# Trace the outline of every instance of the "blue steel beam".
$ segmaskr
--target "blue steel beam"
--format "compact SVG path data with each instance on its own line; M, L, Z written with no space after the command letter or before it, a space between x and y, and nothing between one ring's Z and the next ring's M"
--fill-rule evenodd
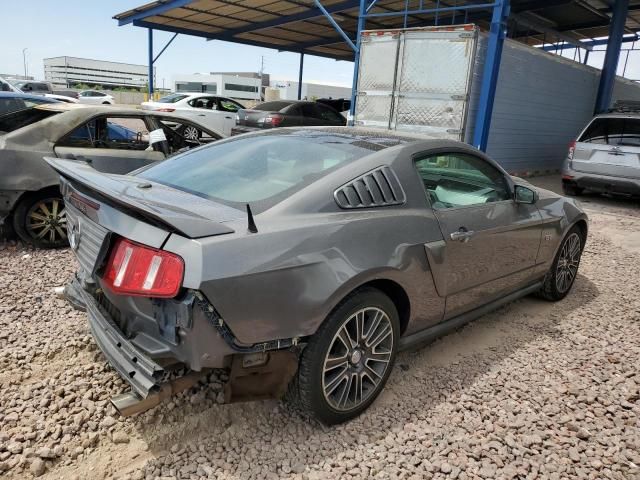
M436 13L443 13L456 11L461 11L492 8L500 4L502 0L499 0L495 3L488 3L456 6L413 10L400 10L393 12L378 13L365 15L367 18L386 17L397 16L414 15Z
M331 14L327 11L319 0L314 0L317 7L323 14L334 28L344 39L347 44L351 47L354 52L358 51L356 46L346 33L344 31L333 18Z
M372 0L370 4L366 7L365 12L368 14L369 11L374 7L378 0Z
M615 79L623 37L624 29L628 11L628 0L616 0L613 9L613 13L609 31L607 47L603 66L600 77L600 81L595 106L595 113L599 113L607 110L610 106Z
M503 45L506 34L506 22L509 16L509 0L498 0L494 8L491 22L480 94L479 107L476 115L473 139L473 145L482 151L486 151L497 84L501 59Z
M206 32L190 29L170 26L161 24L157 24L141 20L137 20L132 23L135 26L148 28L175 33L179 33L187 35L200 37L213 40L226 40L220 39L214 34L209 34ZM236 38L231 42L236 43L269 49L290 52L299 53L302 51L296 46L281 46L262 42ZM337 59L335 55L324 54L310 51L304 53L316 56L328 58L335 60L348 60L346 59Z
M297 99L301 101L302 89L303 72L304 60L304 53L300 53L299 73L298 80L298 84Z
M153 53L153 29L148 27L148 86L149 100L152 101L154 89L153 90L154 79L153 62L154 64Z
M323 12L319 9L314 7L306 11L277 18L265 21L252 23L250 22L245 26L226 30L218 39L222 40L226 38L230 39L238 34L250 32L267 28L282 26L294 22L301 21L323 16ZM350 9L355 8L359 6L359 0L348 0L343 2L325 7L325 10L330 13L336 13Z
M357 41L354 62L354 66L352 84L352 90L350 106L348 118L348 125L353 126L354 122L354 116L357 96L358 78L359 63L360 59L361 45L361 39L362 31L365 27L366 17L366 0L360 0L356 37Z
M553 44L542 47L537 47L543 50L548 51L573 49L577 48L573 45L568 44L564 44L558 45ZM603 39L591 40L586 41L582 41L583 44L593 47L597 46L606 45L608 44L608 38ZM630 35L622 37L621 43L627 43L636 41L640 39L639 35Z
M152 8L133 13L125 18L118 19L118 25L120 26L132 23L137 20L142 20L149 17L165 13L170 10L188 5L194 1L192 0L169 0Z
M157 60L164 52L175 39L179 34L177 33L176 32L161 50L153 59L153 63L155 63Z

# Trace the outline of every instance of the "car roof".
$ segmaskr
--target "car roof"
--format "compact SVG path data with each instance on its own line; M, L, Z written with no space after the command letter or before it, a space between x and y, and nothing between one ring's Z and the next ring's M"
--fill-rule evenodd
M191 96L208 97L213 97L217 98L220 97L219 95L202 92L177 92L169 94L164 96L179 95Z
M44 98L44 102L53 104L55 103L59 103L58 101L50 98L45 97L41 95L37 95L21 93L13 92L0 92L0 98L15 98L27 100L37 100L42 101Z
M320 133L325 133L328 135L345 136L349 136L359 141L376 144L385 147L401 144L430 141L442 141L457 145L468 145L457 141L442 140L441 135L433 134L434 135L411 132L400 132L381 128L338 126L323 126L319 127L288 127L273 129L266 129L263 131L245 134L245 135L258 136L276 135L314 136Z
M60 113L23 128L28 129L36 125L41 125L46 122L47 128L36 127L42 131L42 135L51 141L55 141L68 132L70 128L74 128L95 116L101 115L146 117L150 116L157 117L164 117L179 121L182 117L174 112L160 112L127 107L100 105L90 105L75 103L68 103L56 101L53 103L49 103L36 106L32 108L41 110ZM186 121L194 122L205 130L221 135L213 129L202 125L195 119L185 119ZM16 133L21 131L23 129L18 129Z

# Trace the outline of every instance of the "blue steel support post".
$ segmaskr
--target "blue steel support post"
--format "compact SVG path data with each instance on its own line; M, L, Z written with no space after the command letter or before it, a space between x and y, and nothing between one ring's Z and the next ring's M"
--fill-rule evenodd
M509 16L509 0L497 0L493 10L484 68L478 109L475 121L473 140L473 145L482 151L486 151L493 108L500 66L503 45L506 34L506 30L505 23Z
M148 32L148 85L149 101L153 100L153 95L154 91L153 87L154 81L154 76L153 67L154 63L153 52L153 29L149 27Z
M299 71L298 84L297 99L301 101L302 91L303 69L304 63L304 53L301 52L300 55Z
M360 58L361 38L362 30L364 29L366 18L366 0L360 0L360 3L356 36L356 49L354 53L354 66L352 86L352 90L348 125L353 126L357 95L358 77L359 64Z
M610 106L615 79L623 37L625 24L628 11L628 0L616 0L613 9L612 19L609 30L609 37L603 67L601 72L599 85L595 107L595 113L599 113L607 110Z

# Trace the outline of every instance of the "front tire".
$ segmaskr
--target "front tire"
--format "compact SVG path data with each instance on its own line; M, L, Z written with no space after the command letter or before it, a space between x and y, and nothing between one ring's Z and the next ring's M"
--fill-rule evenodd
M68 245L66 225L66 213L63 200L59 193L49 192L28 193L21 199L13 213L13 226L16 233L24 242L29 243L41 248L56 248L63 247Z
M541 297L551 301L557 301L563 299L569 292L576 278L581 256L584 246L584 236L581 230L578 226L573 226L566 235L561 244L550 270L545 277L543 286L539 293Z
M345 422L357 416L368 408L382 390L392 369L397 350L400 333L398 312L393 302L380 291L372 288L365 288L355 292L345 299L329 316L312 338L302 353L296 382L293 393L301 407L327 425Z

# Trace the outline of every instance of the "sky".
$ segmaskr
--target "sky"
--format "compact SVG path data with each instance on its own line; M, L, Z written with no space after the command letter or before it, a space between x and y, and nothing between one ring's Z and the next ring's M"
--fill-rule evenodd
M43 80L43 58L59 56L72 56L147 65L147 30L130 25L119 27L112 16L143 4L148 0L67 0L63 2L48 0L31 0L28 7L4 8L0 22L0 74L20 74L24 72L22 49L26 48L26 59L28 74ZM156 62L156 85L170 87L172 76L176 74L206 73L214 71L260 71L261 56L264 56L265 73L270 73L273 80L297 80L299 60L298 54L218 41L207 41L202 38L179 35L176 39ZM306 55L304 65L304 81L351 86L353 67L352 62L338 61ZM640 80L640 52L634 51L629 57L625 77ZM154 35L154 45L156 54L171 37L172 33L156 31ZM605 52L593 52L589 58L589 65L601 67ZM621 75L627 52L622 51L618 71ZM573 58L574 50L565 50L564 56Z
M26 55L28 74L43 80L43 58L59 56L72 56L147 65L147 29L130 25L119 27L112 16L146 3L150 0L68 0L62 1L42 0L31 0L26 7L3 8L0 23L0 74L24 74L22 49L27 48ZM179 35L156 62L156 85L161 86L164 78L168 88L173 74L207 73L214 71L247 71L256 72L260 70L261 56L264 56L264 71L274 79L285 80L298 80L299 54L217 41L207 41L203 38ZM307 55L304 60L304 81L351 86L353 67L351 62L339 61ZM166 32L154 31L154 51L158 53L173 34Z

